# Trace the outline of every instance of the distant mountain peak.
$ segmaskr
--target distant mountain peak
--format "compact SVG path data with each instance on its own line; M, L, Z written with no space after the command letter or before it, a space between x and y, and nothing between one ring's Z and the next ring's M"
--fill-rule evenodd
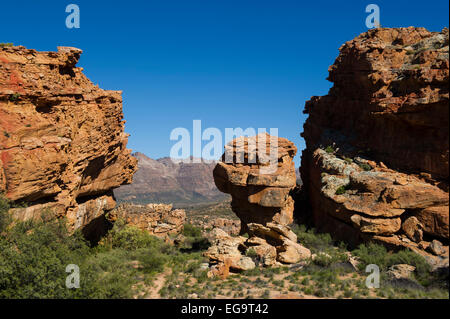
M172 161L171 157L163 157L155 160L140 152L135 152L131 155L138 159L138 170L134 176L132 184L119 188L114 191L116 198L120 201L129 201L139 203L159 202L193 204L191 203L211 202L224 199L226 197L216 189L212 173L217 161L206 162L202 160L198 163L193 161L194 157L190 155L188 163Z

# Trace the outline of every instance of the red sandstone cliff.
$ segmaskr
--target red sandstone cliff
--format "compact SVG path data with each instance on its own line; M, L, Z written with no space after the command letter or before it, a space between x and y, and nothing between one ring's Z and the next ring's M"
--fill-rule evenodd
M448 194L449 144L449 46L448 28L438 32L430 32L423 28L383 28L371 30L346 43L341 47L339 56L329 70L329 80L335 84L326 96L312 98L306 104L304 113L309 114L302 133L307 146L302 155L301 176L310 200L315 225L353 243L368 239L380 241L391 246L404 246L427 252L430 241L436 238L448 246L449 226Z
M111 190L121 185L130 183L136 167L136 161L126 148L128 136L124 131L121 91L105 91L97 87L83 75L82 68L75 67L82 51L76 48L58 47L58 52L40 52L20 47L0 48L0 192L4 192L8 198L16 202L24 201L29 203L29 207L11 210L15 218L24 219L36 217L43 208L49 208L63 216L67 216L69 224L72 229L86 226L116 205Z

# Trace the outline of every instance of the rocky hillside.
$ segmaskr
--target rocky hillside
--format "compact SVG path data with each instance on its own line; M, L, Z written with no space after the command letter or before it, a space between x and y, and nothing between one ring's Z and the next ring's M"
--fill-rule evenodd
M28 207L11 209L14 217L22 220L38 217L43 209L48 208L60 215L67 217L70 228L95 227L93 222L116 205L111 190L123 184L130 183L136 167L136 161L126 148L128 136L124 131L121 91L105 91L97 87L83 75L82 69L75 66L79 59L82 51L76 48L58 47L58 52L40 52L19 46L0 48L0 192L5 193L8 198L16 203L27 202Z
M445 256L448 262L449 212L448 202L449 136L449 40L448 29L438 32L430 32L423 28L382 28L371 30L346 43L341 47L339 56L329 70L329 80L335 84L326 96L312 98L306 104L304 113L309 114L302 133L307 146L302 155L301 176L312 207L312 215L316 226L352 243L369 239L381 242L391 247L407 247L419 251L428 257L439 255Z
M139 203L144 203L161 202L178 204L178 205L219 201L226 198L223 194L218 191L214 183L212 172L216 163L174 163L170 158L152 159L141 153L136 152L132 155L138 160L138 169L131 185L125 185L115 190L114 193L118 200Z

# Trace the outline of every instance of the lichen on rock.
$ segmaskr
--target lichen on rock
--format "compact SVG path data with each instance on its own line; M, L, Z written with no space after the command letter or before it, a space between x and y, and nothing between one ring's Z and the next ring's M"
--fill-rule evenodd
M339 56L329 70L329 80L334 84L327 95L320 97L313 97L306 103L304 113L308 114L302 135L305 139L306 147L302 154L301 174L311 207L312 218L316 227L352 244L367 240L377 241L395 249L406 247L414 250L429 258L438 258L424 250L432 239L443 241L447 250L446 262L448 266L448 226L449 110L449 44L447 27L441 32L430 32L423 28L378 28L364 33L341 46Z

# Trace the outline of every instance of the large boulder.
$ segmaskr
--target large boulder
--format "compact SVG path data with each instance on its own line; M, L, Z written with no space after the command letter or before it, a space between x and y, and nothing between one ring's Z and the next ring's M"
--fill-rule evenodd
M249 237L246 241L243 237L220 236L220 240L216 240L205 255L213 262L218 261L222 264L227 260L231 260L230 269L243 270L255 267L255 260L259 265L268 266L277 266L283 264L293 264L310 258L311 252L297 242L297 237L287 226L293 222L294 201L291 196L292 191L296 185L296 177L293 159L297 151L295 145L286 139L271 136L266 133L262 133L252 137L240 137L234 140L227 145L221 162L217 164L213 172L215 182L219 190L232 195L232 209L241 220L241 233L248 233ZM222 270L223 266L214 268Z
M232 196L232 209L241 220L241 226L242 232L247 232L246 225L250 223L266 224L273 221L283 225L287 225L293 222L293 215L294 203L290 193L296 185L296 176L293 158L298 150L293 143L283 138L273 137L265 133L262 133L252 137L241 137L234 140L227 145L221 162L217 164L213 172L216 185L218 189Z

